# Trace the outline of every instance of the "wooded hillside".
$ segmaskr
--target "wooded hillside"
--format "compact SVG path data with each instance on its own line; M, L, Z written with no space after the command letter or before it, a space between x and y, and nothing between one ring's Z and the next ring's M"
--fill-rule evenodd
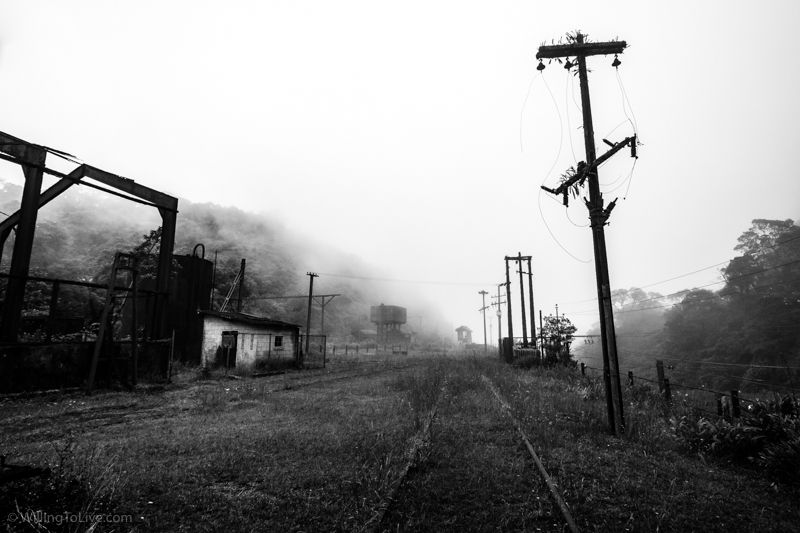
M305 325L307 301L303 299L271 300L264 297L308 294L307 270L333 273L344 276L371 273L374 269L358 258L298 234L268 215L248 213L236 208L180 200L174 254L191 254L197 243L205 245L205 258L213 261L217 251L216 304L221 303L239 269L241 258L247 259L242 311ZM130 251L136 248L154 253L158 250L157 230L161 221L155 210L88 189L75 187L40 210L32 259L31 275L88 281L103 281L116 251ZM390 289L365 280L322 275L315 283L315 294L340 293L325 309L325 329L329 336L344 340L354 331L375 328L369 322L369 307L401 297ZM68 315L80 314L91 291L65 287L60 295L59 312ZM0 211L10 213L18 209L21 187L13 183L0 181ZM45 313L48 303L45 288L29 282L25 314ZM398 305L413 305L432 320L421 329L430 336L435 334L430 324L440 318L437 311L413 294L404 293ZM13 246L13 232L4 249L2 268L7 269ZM312 333L318 333L320 324L319 306L315 305L312 316Z
M739 238L735 256L721 270L723 281L666 295L646 291L636 288L615 290L613 294L621 371L633 370L635 374L653 378L656 359L663 359L674 375L684 384L722 389L800 391L800 227L792 221L757 219ZM602 366L600 342L598 338L594 344L576 344L576 352L594 366ZM599 329L595 328L589 333L599 335Z

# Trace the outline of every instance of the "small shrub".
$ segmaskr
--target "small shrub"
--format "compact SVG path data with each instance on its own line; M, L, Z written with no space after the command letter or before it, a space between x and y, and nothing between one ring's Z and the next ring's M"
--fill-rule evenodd
M537 366L540 366L541 363L539 358L537 355L530 353L526 353L514 359L513 365L520 368L527 369Z
M705 417L684 416L673 420L674 431L688 449L695 452L707 453L713 456L728 459L738 463L756 464L764 468L767 473L784 481L797 481L800 477L800 418L793 414L789 415L783 414L786 410L779 401L774 404L755 404L750 411L741 418L730 422L724 419L713 420Z

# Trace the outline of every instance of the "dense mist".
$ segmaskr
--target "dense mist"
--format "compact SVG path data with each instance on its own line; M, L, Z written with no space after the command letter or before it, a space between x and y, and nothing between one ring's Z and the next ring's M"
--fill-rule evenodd
M382 303L406 306L409 318L405 331L417 333L417 341L431 343L448 342L453 335L447 329L448 323L435 307L414 291L374 281L383 275L360 258L292 230L273 216L246 212L237 208L205 203L195 203L180 199L176 232L175 255L191 254L198 243L204 246L206 259L217 262L215 308L219 307L239 269L241 258L246 259L245 283L242 295L242 312L306 325L307 299L269 299L274 296L302 296L308 293L308 270L320 273L314 284L314 294L339 294L325 308L325 331L335 341L346 341L354 331L375 329L369 321L369 307ZM116 251L128 251L146 242L149 234L161 225L156 209L130 202L89 188L75 186L39 210L31 267L32 275L91 281L102 279L109 267ZM22 188L15 183L0 181L0 212L11 213L18 209ZM320 306L315 304L312 311L311 333L320 333ZM13 232L4 248L2 267L7 268L13 246ZM156 240L150 253L157 253L158 244Z

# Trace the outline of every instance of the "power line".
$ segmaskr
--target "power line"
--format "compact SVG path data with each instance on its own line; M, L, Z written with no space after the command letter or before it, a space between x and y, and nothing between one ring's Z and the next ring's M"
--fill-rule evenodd
M800 263L800 259L798 259L770 267L764 268L759 270L702 285L665 295L650 298L637 301L637 304L668 298L677 298L682 294L691 292L693 290L704 288L711 286L736 280L773 270L794 264ZM654 309L658 309L680 304L680 302L663 305L633 309L625 309L616 311L616 313L622 313L637 312ZM730 292L726 294L716 293L710 298L696 298L695 302L706 301L718 297L728 296L735 293ZM571 314L583 314L591 312L593 310L580 310L576 311L572 311ZM763 285L760 287L771 287L777 284L771 284Z
M686 277L709 269L728 264L733 260L731 259L692 271L659 281L644 285L637 285L634 287L641 289L647 288ZM778 247L797 240L800 239L800 235L798 235L787 239L779 241L772 245L760 247L763 249L774 249ZM591 298L589 299L567 302L564 305L596 301L596 298ZM737 257L744 257L752 254L746 254Z
M541 202L542 193L540 188L538 195L538 200L537 200L540 216L549 234L555 243L568 255L575 260L582 263L586 264L590 263L590 260L581 259L569 251L557 238L551 229L545 217L542 209Z
M350 279L396 283L420 284L435 285L469 286L480 286L491 285L494 283L488 282L458 282L434 280L414 280L387 278L364 276L320 272L319 274L324 276L331 277Z
M739 363L728 363L705 361L689 361L685 360L664 358L662 356L663 361L678 362L692 364L737 367L784 370L788 369L795 370L800 370L800 367L791 366L785 365L787 366L762 365Z
M531 77L531 81L529 83L525 98L524 98L520 112L519 133L520 151L523 152L523 123L524 111L526 107L527 102L530 96L532 88L534 83L537 78L537 74L535 74Z

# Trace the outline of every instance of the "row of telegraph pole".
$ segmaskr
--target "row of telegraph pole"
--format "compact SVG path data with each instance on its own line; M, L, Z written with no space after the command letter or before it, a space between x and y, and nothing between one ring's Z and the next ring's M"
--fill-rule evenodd
M570 193L577 196L581 187L588 182L589 197L583 199L589 213L590 225L592 230L600 330L602 339L603 371L609 426L612 434L619 435L624 429L624 415L613 313L604 227L616 203L616 198L605 207L599 184L598 167L626 146L630 147L631 157L638 157L636 151L638 142L635 134L616 143L603 139L611 148L604 154L598 157L596 151L588 83L587 57L598 55L615 55L612 67L617 68L621 64L618 57L628 45L623 41L599 42L586 42L584 34L578 32L568 36L568 43L539 47L536 57L539 61L537 68L540 72L546 68L541 60L548 59L565 60L564 67L570 74L576 66L580 84L584 139L586 159L565 174L561 183L554 189L542 186L545 191L563 198L564 205L568 206ZM528 274L531 327L531 339L536 347L532 281L531 256L505 256L506 282L498 285L497 305L499 321L501 296L500 287L505 286L508 321L508 346L501 344L504 355L508 358L508 350L513 350L513 328L511 308L511 283L509 262L516 262L519 269L523 346L528 347L528 334L525 310L523 274ZM528 261L528 272L523 271L523 261ZM481 310L484 314L484 340L485 336L485 301ZM481 290L482 298L487 293Z
M487 306L485 300L485 296L490 293L484 290L478 292L482 298L482 306L479 310L483 315L484 343L485 352L488 351L488 347L486 331L486 310L494 306L497 307L498 329L498 346L503 350L501 322L502 312L502 304L507 306L508 337L513 345L513 322L512 318L510 262L516 262L518 267L521 309L522 315L523 347L536 347L536 330L534 310L532 262L532 256L523 256L519 251L517 256L505 256L506 282L497 285L497 292L496 301ZM530 339L528 335L528 327L525 304L525 292L524 275L527 275L528 285L530 320ZM501 294L501 287L506 287L505 300ZM524 262L527 262L527 271L524 270Z

